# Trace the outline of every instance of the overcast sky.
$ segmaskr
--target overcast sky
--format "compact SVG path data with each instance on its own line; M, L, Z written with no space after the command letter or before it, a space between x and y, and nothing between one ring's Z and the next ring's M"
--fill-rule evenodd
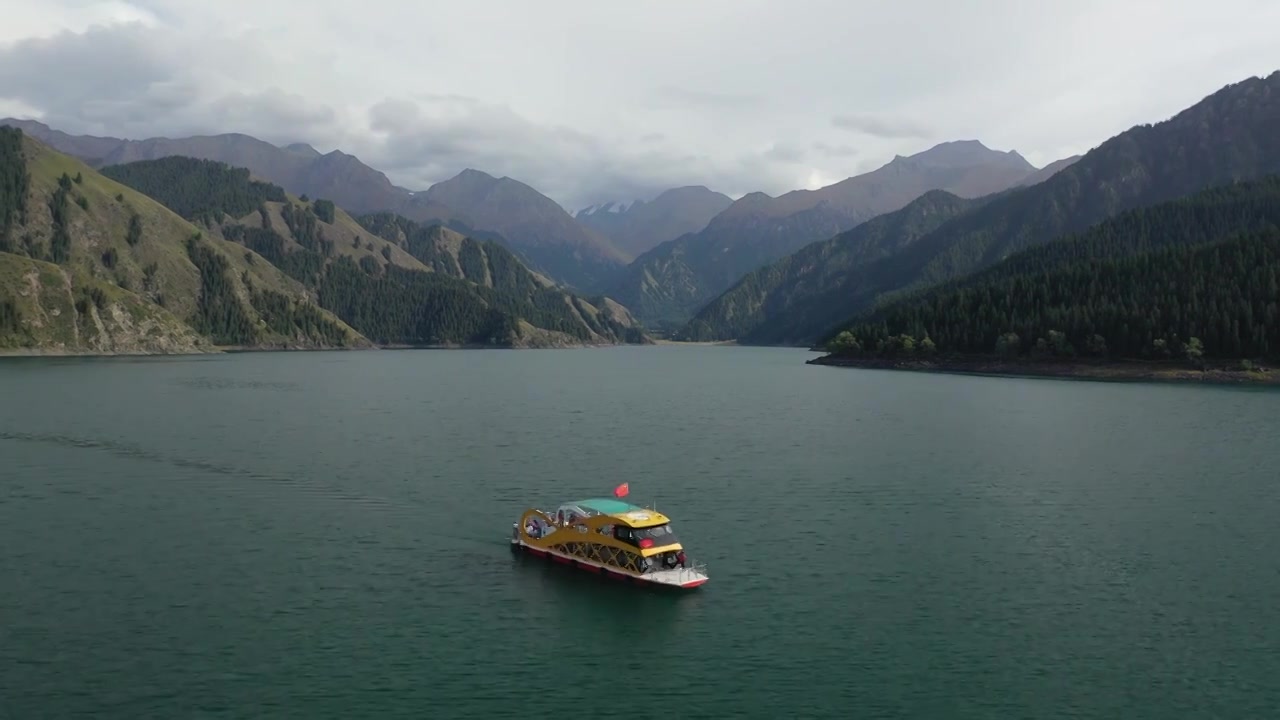
M241 131L280 144L297 141L353 153L406 187L420 190L469 166L528 182L572 210L594 202L651 196L665 187L700 183L731 195L819 187L949 139L977 139L997 150L1017 149L1036 166L1088 149L1135 124L1162 120L1226 84L1280 69L1280 3L1275 0L868 1L850 0L455 0L451 2L372 0L133 0L0 0L0 115L37 118L63 131L135 138Z

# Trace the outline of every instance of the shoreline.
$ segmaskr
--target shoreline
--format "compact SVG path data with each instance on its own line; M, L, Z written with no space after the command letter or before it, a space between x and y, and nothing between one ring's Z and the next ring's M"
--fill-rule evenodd
M11 358L97 358L187 357L258 353L356 352L419 350L493 350L497 351L522 350L593 349L617 347L642 347L650 344L628 343L583 343L560 345L502 345L456 344L414 345L403 344L351 346L347 347L227 346L151 352L145 351L103 351L69 350L54 348L0 348L0 359Z
M738 346L738 342L734 340L720 341L690 341L674 340L663 338L653 338L653 344L658 345L693 346Z
M1267 370L1253 371L1212 367L1202 370L1177 364L1142 361L1073 362L1020 360L1008 361L990 358L948 358L932 360L915 360L839 357L825 355L805 361L810 365L947 374L957 374L990 377L1011 377L1113 382L1166 382L1226 385L1280 385L1280 373Z

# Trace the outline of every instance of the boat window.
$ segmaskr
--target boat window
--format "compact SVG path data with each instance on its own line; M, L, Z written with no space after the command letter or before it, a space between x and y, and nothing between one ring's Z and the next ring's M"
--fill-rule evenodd
M643 548L654 547L661 547L679 542L674 532L668 524L653 527L632 529L630 538L624 538L628 542Z

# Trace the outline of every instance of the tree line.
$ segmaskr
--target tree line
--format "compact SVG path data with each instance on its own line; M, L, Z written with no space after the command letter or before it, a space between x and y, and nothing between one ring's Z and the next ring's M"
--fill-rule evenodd
M64 263L70 258L71 246L71 239L68 227L68 217L69 209L67 199L70 193L72 185L72 179L64 172L59 179L57 188L51 197L48 206L51 214L52 226L52 235L50 243L49 261L60 264Z
M1280 177L1270 176L1254 181L1226 184L1173 201L1126 212L1081 232L1017 253L991 268L885 304L828 339L833 352L845 354L884 354L933 352L1022 356L1168 357L1190 347L1193 355L1224 358L1273 357L1280 349L1276 341L1277 265L1269 253L1280 227Z
M510 344L515 324L499 310L489 307L473 285L438 274L404 269L390 265L376 275L370 274L349 257L336 258L328 267L318 288L319 304L334 313L367 337L380 344L430 345L439 344Z
M0 300L0 339L8 335L20 335L25 334L22 325L22 316L20 311L14 302L10 300Z
M0 128L0 251L11 252L13 247L11 237L12 227L26 223L26 200L30 182L30 178L23 153L23 134L20 129L5 126Z
M250 213L265 202L287 202L285 191L277 185L250 179L249 169L230 166L224 163L181 156L154 159L104 167L100 173L150 197L186 219L211 225L220 223L224 215L238 218Z
M310 206L306 205L296 205L290 202L286 202L281 209L281 214L290 232L297 243L306 249L324 256L331 256L335 250L333 242L325 238L319 224L319 219Z
M330 347L339 347L347 344L347 334L345 330L313 305L296 301L288 296L271 290L252 290L252 304L264 321L268 329L284 337L314 341Z
M195 236L187 240L188 257L200 272L200 287L195 314L190 323L196 331L209 338L215 345L238 346L253 344L257 338L255 324L238 299L230 273L230 262Z
M227 223L222 229L225 238L242 244L265 259L285 274L306 286L313 288L317 285L326 263L326 257L319 252L305 248L289 248L285 238L269 227L261 228Z

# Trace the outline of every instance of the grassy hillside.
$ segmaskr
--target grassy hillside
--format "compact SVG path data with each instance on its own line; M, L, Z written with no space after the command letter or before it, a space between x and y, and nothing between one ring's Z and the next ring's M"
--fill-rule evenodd
M525 268L513 254L496 243L476 241L440 226L422 226L395 215L379 214L356 220L327 200L292 196L273 185L253 180L247 171L209 161L173 157L105 168L104 172L152 193L156 199L202 226L206 233L249 257L259 257L302 289L310 301L330 311L376 343L390 345L487 345L508 346L602 344L645 341L629 316L573 296ZM234 336L235 322L221 336Z
M50 352L141 353L191 352L209 348L209 343L191 328L164 309L110 283L92 279L51 263L0 252L0 314L0 349L37 348Z
M1171 357L1266 360L1280 360L1280 176L1220 187L1187 198L1123 214L1085 231L1020 253L982 272L889 304L839 332L827 342L834 353L849 356L917 356L930 353L1010 357L1162 359Z
M480 241L437 225L423 225L386 212L360 217L361 224L384 240L409 253L433 273L470 284L487 307L499 309L520 321L509 325L521 344L607 343L611 342L650 343L626 308L603 297L585 298L566 291L544 276L529 269L508 249L494 241ZM388 268L388 273L401 278L401 282L416 282L413 275Z
M0 303L8 303L22 316L4 337L3 346L72 352L172 352L205 349L214 344L260 347L318 347L368 344L358 334L327 312L310 313L306 290L259 257L221 239L205 236L193 225L145 195L101 175L79 161L48 148L12 129L0 129L0 141L7 150L0 154L0 177L25 177L24 193L6 195L11 217L0 248L5 281L0 287ZM236 330L213 337L207 329L217 326ZM72 312L66 312L59 286L67 291Z

